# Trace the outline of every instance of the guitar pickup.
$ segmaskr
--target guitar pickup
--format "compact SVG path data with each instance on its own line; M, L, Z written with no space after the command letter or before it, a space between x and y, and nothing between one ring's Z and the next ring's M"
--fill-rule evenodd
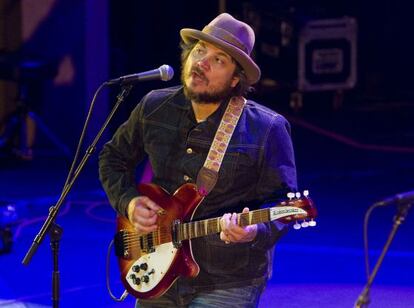
M115 255L124 259L135 259L142 255L142 253L150 253L155 251L153 240L153 236L151 233L146 235L137 236L136 232L132 232L127 230L121 230L114 235Z
M180 248L182 245L180 238L181 239L179 231L180 231L180 220L177 219L176 221L175 219L172 225L172 240L174 248Z
M143 235L139 237L139 244L142 252L147 253L151 253L155 251L153 233L148 233L150 234Z

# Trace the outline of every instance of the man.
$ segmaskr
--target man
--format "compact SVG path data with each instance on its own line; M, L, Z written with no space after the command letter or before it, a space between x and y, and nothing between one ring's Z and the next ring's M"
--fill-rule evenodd
M196 183L199 172L202 168L228 103L232 97L245 95L251 86L260 79L260 70L251 57L255 36L251 27L225 13L218 16L201 31L193 29L182 29L182 86L153 91L146 95L133 111L127 121L118 129L110 142L105 145L100 155L100 179L111 203L118 213L128 218L139 233L146 233L156 230L160 206L147 197L138 195L134 175L136 166L147 156L154 172L152 182L172 193L185 183ZM219 217L222 233L190 240L194 258L200 267L200 273L193 279L179 278L160 299L138 300L137 306L163 307L178 306L252 307L257 306L260 295L271 272L273 246L284 232L283 224L276 222L262 223L245 227L238 226L235 213L246 212L251 208L272 199L284 197L285 193L296 188L296 173L289 124L282 116L250 100L245 105L229 143L219 170L217 182L212 190L196 209L192 220Z

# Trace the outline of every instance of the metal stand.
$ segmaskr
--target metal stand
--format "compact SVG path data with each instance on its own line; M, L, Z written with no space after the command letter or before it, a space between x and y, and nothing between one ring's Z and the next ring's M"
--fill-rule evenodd
M59 308L60 292L60 279L59 262L58 264L59 256L59 247L60 241L63 231L63 230L58 224L52 223L50 232L51 242L51 246L53 262L52 283L52 302L54 308Z
M59 301L60 275L58 267L58 259L59 241L63 232L62 228L55 224L55 221L60 208L89 158L96 151L96 146L104 131L118 108L130 91L132 87L131 85L122 87L121 93L117 97L117 101L101 128L79 163L76 169L72 174L71 170L60 197L56 204L50 208L48 217L46 219L41 229L35 238L31 246L25 256L22 263L27 266L48 232L50 234L52 251L54 264L53 265L52 285L53 297L53 307L58 307ZM99 87L93 99L95 99L100 90L107 84L105 83ZM84 128L85 132L88 121L90 113L89 112ZM79 139L81 144L83 136ZM77 161L75 156L74 163ZM93 106L93 101L91 107Z
M357 308L368 307L370 302L370 298L369 294L371 286L376 276L386 254L388 250L399 227L404 221L412 204L407 204L403 205L399 205L397 213L394 218L394 223L385 245L384 246L380 256L376 263L376 264L372 272L369 276L368 282L366 284L362 292L359 296L356 302L354 307Z

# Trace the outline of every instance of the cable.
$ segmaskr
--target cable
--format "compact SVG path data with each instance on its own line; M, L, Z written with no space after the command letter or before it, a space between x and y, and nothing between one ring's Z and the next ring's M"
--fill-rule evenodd
M71 177L72 178L76 163L77 162L80 151L86 132L94 106L97 97L99 93L106 85L106 83L102 83L95 93L90 105L89 108L87 115L79 140L75 154L69 171L64 185L64 189L67 186L70 181Z
M371 213L374 209L378 207L385 206L385 204L373 204L367 211L365 215L364 222L364 235L363 233L364 241L364 246L365 264L365 268L367 279L368 280L370 276L370 267L369 260L368 233L368 225Z
M115 301L120 302L125 300L128 295L129 294L127 290L124 291L122 295L118 298L112 293L110 285L110 257L111 249L114 243L114 240L111 240L110 244L109 244L107 252L106 265L106 284L108 292L111 298Z

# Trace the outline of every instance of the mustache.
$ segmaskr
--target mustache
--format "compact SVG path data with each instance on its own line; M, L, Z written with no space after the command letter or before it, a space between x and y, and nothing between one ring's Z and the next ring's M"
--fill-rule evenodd
M208 80L203 71L200 67L197 66L193 66L190 72L190 75L194 73L198 75L201 78L207 81L208 81Z

